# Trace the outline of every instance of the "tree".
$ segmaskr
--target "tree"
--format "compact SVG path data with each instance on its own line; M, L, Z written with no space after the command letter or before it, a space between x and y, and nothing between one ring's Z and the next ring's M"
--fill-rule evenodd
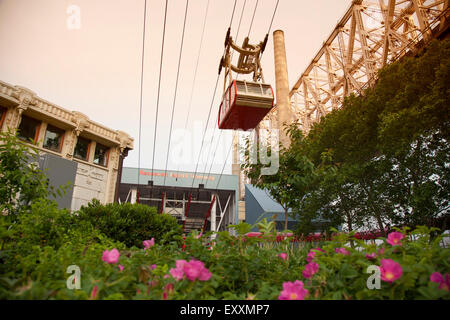
M435 220L449 214L450 152L449 148L450 126L448 107L450 103L450 40L434 41L416 57L407 57L382 69L375 87L367 89L361 96L352 95L346 98L341 109L335 109L313 126L308 135L304 136L298 124L292 124L289 130L291 141L289 148L280 153L280 169L275 177L261 177L258 170L259 165L245 165L253 183L273 188L272 193L280 195L280 201L287 201L301 224L300 230L311 230L311 221L320 217L329 222L324 228L343 223L349 231L362 228L385 230L393 225L405 225L432 224Z
M281 205L284 211L284 229L288 230L288 210L297 206L299 200L306 191L306 187L309 185L309 181L312 177L314 172L313 164L304 156L297 157L298 155L289 151L296 146L291 145L288 150L282 147L278 155L279 161L279 168L275 174L267 175L262 174L262 168L265 166L259 161L260 157L258 155L261 150L257 148L257 157L258 161L254 164L250 159L250 150L256 146L247 138L244 154L244 162L242 166L243 171L250 180L252 184L262 189L266 189L274 200ZM289 128L287 129L288 134L296 135L298 132ZM267 150L268 156L271 157L273 151L268 145ZM301 139L296 141L301 144Z

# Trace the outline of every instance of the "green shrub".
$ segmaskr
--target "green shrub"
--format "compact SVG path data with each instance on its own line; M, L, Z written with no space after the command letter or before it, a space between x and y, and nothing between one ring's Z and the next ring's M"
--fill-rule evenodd
M430 237L439 230L420 227L411 232L406 228L396 233L401 242L393 243L391 234L378 245L352 238L352 234L341 234L321 244L312 257L311 244L291 244L287 238L279 243L272 224L265 221L258 224L262 237L251 237L247 234L253 227L244 223L233 227L239 236L221 231L213 242L209 233L201 237L196 234L189 235L180 247L181 228L172 216L157 214L154 208L137 204L120 204L102 205L96 200L75 214L59 209L54 201L46 199L45 183L39 171L28 171L15 162L14 153L21 159L26 150L17 151L12 142L0 151L11 154L0 154L0 183L11 183L0 190L2 204L0 218L0 299L250 299L266 300L279 298L285 283L301 282L308 293L300 298L311 299L450 299L448 271L450 267L450 250L440 246L442 236ZM379 267L384 264L395 276L388 281L381 276L379 288L369 288L369 266ZM81 272L81 289L68 289L68 266L78 266ZM190 279L196 270L183 269L184 274L177 280L182 264L194 261L190 268L199 268L199 264L209 272L209 277ZM120 253L116 260L109 260L103 256L115 247ZM155 237L155 245L144 249L141 242ZM436 282L436 273L447 281ZM34 180L36 189L27 188ZM22 201L17 201L18 197L27 195ZM350 241L354 241L354 248L349 246ZM306 268L316 265L316 270ZM23 181L20 172L25 172ZM294 297L285 292L284 296Z
M157 214L156 209L145 205L125 203L123 204L113 204L101 205L99 201L94 199L87 207L82 207L77 214L80 221L88 221L97 229L111 239L122 242L129 247L135 246L142 247L142 241L154 238L159 243L169 243L173 241L178 241L182 234L181 226L177 222L175 218L167 214Z
M25 211L16 217L15 221L11 223L10 216L0 215L0 239L1 243L0 258L0 273L4 275L14 276L21 277L19 276L33 273L37 267L41 266L41 253L50 250L57 252L60 248L68 245L82 249L87 246L94 244L110 245L121 246L117 242L113 242L94 228L89 221L81 221L67 210L58 209L56 202L46 199L41 199L34 202L31 206L30 211Z
M36 164L38 157L38 149L26 144L11 132L0 132L0 213L11 215L10 219L14 219L19 212L29 209L32 202L38 199L47 197L49 194L46 183L47 180L45 174L38 168Z
M431 239L429 235L432 230L425 227L419 227L414 232L401 231L405 236L399 245L391 245L383 238L382 245L368 244L353 238L357 245L355 250L348 245L351 235L340 235L320 245L322 252L317 250L312 262L318 265L317 270L309 277L305 273L310 245L294 245L287 240L277 242L270 234L262 237L231 236L226 232L220 232L212 248L206 235L200 238L195 235L188 236L183 248L178 247L175 242L165 245L158 243L148 249L140 248L127 249L124 245L104 239L104 243L94 243L85 247L69 243L64 244L57 249L48 246L42 247L34 246L33 253L19 259L35 265L33 271L19 277L0 277L0 299L168 299L202 300L207 299L250 299L265 300L278 299L286 282L302 281L308 294L302 297L309 300L346 299L450 299L450 291L430 279L435 271L445 275L449 269L450 251L439 246L442 237ZM381 279L379 288L368 288L372 273L367 271L369 266L381 266L384 258L400 265L402 274L390 282ZM201 261L212 275L207 279L190 280L186 273L179 281L174 278L172 269L177 268L177 260L191 261L195 259ZM68 289L65 281L70 277L66 270L69 265L77 265L81 271L81 289ZM103 250L117 248L121 254L117 261L108 263L102 259ZM280 253L287 253L287 259L280 257ZM416 240L410 240L409 235L415 235ZM376 253L372 259L366 255ZM345 248L345 254L337 250Z

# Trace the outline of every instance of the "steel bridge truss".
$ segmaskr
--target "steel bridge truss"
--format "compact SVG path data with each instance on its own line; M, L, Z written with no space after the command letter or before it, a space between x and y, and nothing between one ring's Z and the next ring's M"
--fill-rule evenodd
M352 93L360 94L365 88L374 84L377 78L377 71L386 65L406 55L414 54L447 29L449 18L449 0L382 0L376 1L354 0L345 14L309 65L294 85L289 94L293 119L298 119L304 134L308 133L312 124L333 110L341 106L345 98ZM276 107L266 119L276 118Z

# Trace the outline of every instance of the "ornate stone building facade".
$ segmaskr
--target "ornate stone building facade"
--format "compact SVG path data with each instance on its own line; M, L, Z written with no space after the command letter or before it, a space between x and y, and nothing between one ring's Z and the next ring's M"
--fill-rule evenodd
M123 160L127 155L129 150L133 149L133 139L125 132L110 129L89 119L86 115L79 112L66 110L37 96L33 91L23 87L10 85L0 80L0 131L17 130L20 138L34 144L41 153L49 153L73 161L77 162L77 170L73 187L72 210L77 210L94 198L105 204L113 202L118 199L118 190Z

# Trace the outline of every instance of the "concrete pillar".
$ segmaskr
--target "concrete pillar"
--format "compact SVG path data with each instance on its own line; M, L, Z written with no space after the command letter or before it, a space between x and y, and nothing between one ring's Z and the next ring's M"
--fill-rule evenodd
M289 139L283 127L284 123L291 124L291 115L289 93L289 86L286 54L285 45L284 32L281 30L277 30L273 32L274 50L275 73L276 81L276 102L278 113L278 125L280 137L280 143L286 147L289 147Z
M135 204L137 199L137 189L133 188L131 190L131 197L130 202L131 204Z
M88 148L89 152L88 157L86 161L91 162L93 162L95 154L96 144L97 144L95 140L92 140L90 144L89 149Z
M234 131L233 140L233 153L232 170L232 174L238 176L238 193L239 193L237 197L240 198L242 193L241 182L241 173L239 151L239 133L236 131Z
M48 123L43 121L38 127L38 134L36 138L36 145L41 148L43 147L45 136L47 129Z
M216 230L216 219L217 215L216 211L217 207L216 205L218 200L218 195L213 193L211 201L215 195L215 197L216 197L211 209L210 221L211 231L215 232Z

